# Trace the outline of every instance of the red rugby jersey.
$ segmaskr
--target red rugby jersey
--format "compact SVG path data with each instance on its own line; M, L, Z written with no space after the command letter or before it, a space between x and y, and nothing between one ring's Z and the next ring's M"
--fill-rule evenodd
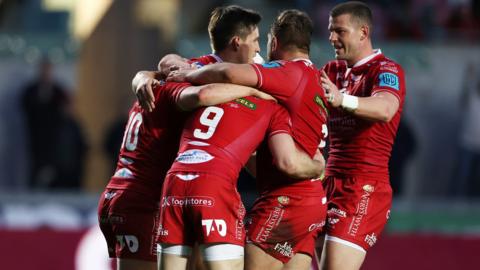
M275 61L263 64L253 64L258 77L258 88L276 97L279 101L289 112L292 122L292 133L297 145L312 157L318 147L323 147L328 134L327 123L328 110L324 91L320 84L318 71L311 61L306 59L299 59L292 61ZM308 179L300 181L290 178L277 170L273 164L271 155L266 144L262 146L257 153L257 184L261 194L275 192L305 192L317 194L324 194L320 181L312 181Z
M288 112L281 106L271 101L264 100L254 97L245 97L226 103L199 109L187 120L182 136L179 152L177 157L171 168L171 172L205 172L218 175L232 181L235 185L240 170L245 165L251 154L264 139L266 134L270 136L279 133L290 133L290 124Z
M162 82L162 85L154 89L155 95L155 110L151 113L143 111L136 101L132 107L129 114L129 120L125 129L124 138L121 147L116 171L107 186L109 188L130 189L149 194L160 194L163 181L167 172L175 158L179 145L180 138L183 128L187 113L178 111L175 104L178 97L182 90L191 84L167 83ZM200 66L215 63L222 60L214 55L207 55L196 58L189 59L190 62Z
M340 108L332 109L329 120L330 146L326 175L357 175L375 177L380 181L388 182L388 163L402 112L406 92L404 72L401 66L395 62L387 58L378 50L375 54L362 60L351 68L348 68L345 61L331 61L323 68L329 77L342 92L359 97L368 97L380 92L389 92L399 99L399 109L391 121L387 123L370 121L356 117Z
M114 175L107 186L109 188L130 189L145 193L160 192L164 177L174 159L178 149L179 139L187 114L179 111L175 104L178 97L182 90L191 85L186 83L166 83L162 81L161 85L154 88L155 100L155 109L151 112L144 111L136 101L129 112L129 120L126 126L124 136L119 155L116 171Z

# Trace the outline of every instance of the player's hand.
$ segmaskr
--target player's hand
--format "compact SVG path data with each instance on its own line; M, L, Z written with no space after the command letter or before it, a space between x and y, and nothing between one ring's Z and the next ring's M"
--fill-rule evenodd
M252 95L261 99L267 100L271 100L276 102L277 103L278 103L277 99L271 95L261 91L257 90L255 91L254 91Z
M141 78L140 76L139 82L135 90L135 94L140 105L143 109L148 111L151 112L155 107L155 103L154 105L155 98L153 92L153 88L161 83L156 79L146 74L141 74Z
M164 77L168 77L170 73L174 72L172 71L185 70L194 70L198 67L193 64L186 64L184 65L173 65L167 68L162 70L162 75L163 73Z
M192 72L192 69L180 69L172 71L168 74L166 81L171 82L186 82L186 78L189 73Z
M338 88L330 79L327 75L323 69L321 72L321 79L320 77L322 87L325 91L325 93L327 100L332 106L333 107L339 107L342 103L343 99L343 95L342 94L338 89Z
M319 149L317 147L317 149L314 156L313 155L313 159L318 161L321 162L323 167L325 166L325 160L323 155ZM325 171L324 168L318 178L314 179L311 180L313 181L323 181L324 177L324 173Z

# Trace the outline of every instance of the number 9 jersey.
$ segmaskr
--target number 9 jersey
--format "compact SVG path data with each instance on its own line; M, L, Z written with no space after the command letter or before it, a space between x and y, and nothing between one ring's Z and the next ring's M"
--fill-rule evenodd
M157 239L160 245L165 244L184 245L191 246L196 242L200 244L219 243L227 243L243 247L245 240L245 233L243 223L245 212L242 202L236 188L237 179L240 169L245 165L251 154L263 140L267 132L269 136L280 133L291 133L288 112L282 107L272 101L267 101L252 97L246 97L230 102L197 110L187 121L183 132L178 155L164 182Z
M236 181L240 170L263 139L266 133L270 136L279 133L291 133L291 128L289 114L283 107L271 101L264 100L254 97L247 97L216 106L211 106L197 110L187 121L181 139L179 152L170 172L186 171L207 172L231 179Z

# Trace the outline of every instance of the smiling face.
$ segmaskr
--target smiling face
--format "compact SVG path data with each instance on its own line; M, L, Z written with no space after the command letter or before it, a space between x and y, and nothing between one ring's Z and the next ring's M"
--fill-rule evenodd
M244 39L240 38L239 41L239 52L241 56L241 59L242 63L253 63L253 60L257 52L260 52L259 39L259 32L258 27L255 27L251 33L247 35Z
M338 16L329 18L329 24L328 29L330 33L329 40L335 51L335 56L337 60L346 60L350 67L358 61L363 58L363 49L366 36L365 30L365 26L363 26L357 22L353 21L350 14L343 14Z

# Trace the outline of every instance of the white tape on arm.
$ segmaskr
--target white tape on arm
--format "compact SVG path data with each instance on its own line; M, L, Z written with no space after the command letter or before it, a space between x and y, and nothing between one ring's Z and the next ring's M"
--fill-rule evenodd
M356 110L358 107L359 102L358 97L346 94L343 94L343 98L342 102L341 107L348 111L352 112Z

